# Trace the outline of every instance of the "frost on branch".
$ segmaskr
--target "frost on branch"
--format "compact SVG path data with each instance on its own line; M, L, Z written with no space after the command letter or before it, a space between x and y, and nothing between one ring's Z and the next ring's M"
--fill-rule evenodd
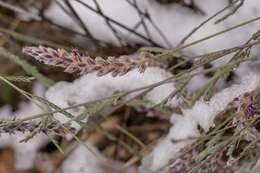
M65 72L72 73L78 73L82 75L93 72L97 72L97 76L102 76L106 74L111 73L113 77L125 75L125 74L134 69L138 69L140 73L143 73L147 67L163 66L154 55L148 53L142 54L139 58L119 57L120 58L110 57L104 59L100 57L92 58L88 56L80 54L77 49L73 49L70 53L63 49L58 49L56 50L49 47L40 46L38 47L26 47L22 49L24 53L33 57L37 60L44 63L48 65L60 67L64 68Z

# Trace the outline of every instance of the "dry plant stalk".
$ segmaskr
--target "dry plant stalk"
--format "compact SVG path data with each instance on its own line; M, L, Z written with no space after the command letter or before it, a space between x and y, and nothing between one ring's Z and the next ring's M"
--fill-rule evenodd
M210 172L219 173L230 173L234 172L234 168L230 167L227 166L225 162L221 158L223 154L224 153L220 152L211 157L205 158L208 160L195 172L200 173L212 173ZM185 173L189 172L193 168L195 163L196 163L196 159L194 159L195 156L199 154L199 152L194 149L193 150L178 158L168 169L169 169L168 172L171 173Z
M1 122L0 120L0 134L5 133L11 134L15 134L16 132L20 132L24 133L28 132L32 132L36 129L38 128L40 130L38 131L48 135L56 135L61 137L65 137L67 133L75 133L76 129L72 127L70 123L66 123L62 124L56 121L51 122L45 125L44 125L40 122L37 123L32 121L28 122L22 122L14 120L10 121L11 120L7 121L2 120Z
M97 72L97 76L102 76L106 74L111 73L113 77L117 76L121 76L129 72L129 71L137 68L141 74L143 73L147 67L154 67L156 66L161 68L162 64L159 60L159 58L151 54L147 53L142 54L139 58L121 57L117 58L113 57L109 57L106 59L99 57L97 57L94 59L89 56L83 55L76 49L73 49L70 53L63 49L59 49L55 50L55 49L48 47L40 46L38 47L26 47L22 49L24 53L33 57L37 60L45 64L53 66L61 67L65 69L64 71L70 73L78 73L81 75L93 72Z

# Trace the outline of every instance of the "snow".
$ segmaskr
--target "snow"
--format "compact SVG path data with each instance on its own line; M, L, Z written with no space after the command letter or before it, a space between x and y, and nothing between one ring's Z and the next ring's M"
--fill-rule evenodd
M257 158L259 159L255 162L257 163L248 163L248 162L243 164L235 173L242 173L246 172L251 173L258 173L260 169L260 158Z
M72 83L64 82L59 82L49 89L46 93L46 98L50 101L54 103L63 108L73 105L78 104L84 103L97 100L108 97L112 95L116 92L120 92L127 91L142 87L156 83L166 79L171 76L169 73L159 68L147 68L144 73L140 73L136 70L131 71L123 76L113 78L110 74L100 77L99 77L94 73L88 74L83 76L76 80ZM171 93L175 88L173 83L168 83L155 88L149 92L143 98L155 104L159 103ZM59 113L57 118L63 122L69 119ZM79 110L73 111L74 115L80 114L85 109L77 109ZM176 98L171 99L171 104L174 104ZM135 92L129 97L131 97L141 92ZM79 128L79 126L75 126L75 127Z
M18 170L22 170L32 168L37 152L41 146L48 142L48 137L42 134L39 134L34 137L27 142L23 143L19 142L28 136L30 134L26 133L21 133L19 132L14 135L5 134L1 134L0 139L0 147L2 148L7 147L11 147L15 150L16 167ZM24 102L20 103L18 111L14 112L12 112L10 107L9 106L5 106L0 109L0 117L6 119L11 117L24 118L24 117L40 113L42 113L42 110L32 102ZM35 84L33 89L33 93L38 96L42 96L45 91L44 87L39 84Z
M62 168L61 166L61 171L65 173L67 172L82 173L88 173L96 172L103 173L107 170L111 170L111 173L117 171L119 172L123 170L125 172L130 173L134 172L134 168L130 167L129 169L123 168L119 163L115 162L111 163L101 156L95 148L89 144L84 145L82 144L74 150L68 157L64 162ZM49 142L49 138L43 134L38 134L28 141L23 143L19 142L29 135L28 133L22 133L18 132L12 135L6 134L1 134L0 139L0 147L3 148L7 147L11 147L15 150L16 164L16 169L21 170L26 170L32 168L36 159L39 149ZM44 112L39 107L32 102L21 102L18 111L14 112L11 111L11 107L7 105L0 108L0 117L3 119L7 119L11 117L24 118L33 115L38 114ZM42 86L36 82L33 89L33 94L42 97L44 96L46 89ZM63 81L52 88L51 87L47 93L63 83ZM65 97L57 97L62 101ZM149 79L152 81L156 81L158 79ZM166 74L163 74L158 73L158 76ZM102 94L107 94L104 90ZM82 84L80 87L85 88ZM70 87L65 88L70 90ZM77 87L74 83L75 87ZM83 92L87 90L81 91Z
M217 115L226 108L228 104L241 95L247 92L253 91L257 87L259 86L260 80L260 75L255 74L251 74L243 77L240 84L235 84L230 87L224 89L215 95L207 102L202 99L196 102L194 106L190 109L182 109L182 115L177 114L173 114L171 120L173 125L170 129L169 134L160 142L156 146L151 154L144 159L144 164L140 169L149 168L149 171L155 171L161 168L171 159L175 157L179 150L188 144L192 143L192 138L198 137L200 134L199 130L197 129L198 125L206 132L208 131L210 127L214 126L214 120ZM146 159L149 160L149 166L146 165L147 161L145 161Z
M150 173L159 169L162 168L163 165L167 164L170 159L177 156L178 151L189 144L191 144L192 140L187 140L181 141L177 143L173 143L169 135L168 135L163 139L162 139L158 145L154 148L153 152L148 155L146 155L142 162L141 166L139 168L139 173Z
M239 70L239 74L249 74L241 78L241 83L233 85L217 93L207 102L202 99L196 102L192 108L182 110L182 115L178 114L173 114L171 120L172 126L168 134L156 145L154 149L142 162L140 169L140 173L152 172L161 168L172 158L177 157L178 151L194 141L194 138L201 135L197 127L199 126L206 132L213 126L215 117L235 98L246 92L254 90L260 81L260 76L256 74L250 74L249 67L245 66ZM35 88L34 94L41 96L45 95L48 100L63 108L77 104L96 100L110 96L116 92L121 91L127 91L159 82L173 76L160 68L148 68L142 75L136 70L131 71L123 76L114 78L110 75L99 77L94 73L88 74L83 76L71 83L67 82L59 82L53 86L45 93L44 89L37 84ZM140 9L144 11L147 10L153 20L160 28L169 40L172 46L167 44L149 22L146 22L153 38L158 43L166 47L176 46L182 38L188 34L191 30L207 18L226 6L228 1L226 0L194 0L206 15L202 15L182 6L176 4L164 6L159 4L153 0L137 0ZM260 22L258 21L241 28L224 34L184 50L186 54L193 55L198 55L242 44L247 41L250 36L260 28ZM19 143L27 134L18 134L11 136L7 134L2 134L0 138L0 147L13 146L16 152L16 165L18 169L26 169L32 167L37 151L42 145L48 141L48 138L42 135L37 136L25 143ZM259 0L246 0L244 6L239 9L237 13L219 24L213 24L220 16L210 22L193 35L187 42L188 43L228 28L237 24L255 17L259 16L260 10ZM105 171L100 167L101 160L83 146L79 145L68 157L62 165L62 171L66 173L68 172L83 173L94 172L101 173ZM115 20L120 22L130 28L132 28L138 23L140 19L136 10L125 1L121 0L98 0L99 3L104 13ZM75 1L71 1L73 6L92 34L97 38L101 40L119 45L118 41L105 23L104 19L84 7ZM54 22L83 33L85 32L66 14L59 7L53 0L50 7L45 13L47 17L51 18ZM2 118L8 115L14 114L18 117L40 113L43 111L33 103L21 103L18 112L12 113L9 106L5 106L0 109L0 114ZM144 99L148 100L155 104L159 103L175 89L173 82L155 88L144 96ZM193 91L201 87L208 79L204 76L200 75L193 78L188 86L188 91ZM123 29L113 25L124 37L128 41L132 43L145 42L142 39L129 33ZM70 120L60 113L54 116L62 122ZM70 110L74 115L78 115L85 110L82 108ZM83 0L86 3L95 8L93 1ZM215 62L215 65L224 64L228 59ZM136 30L143 35L145 35L144 29L140 27ZM174 98L170 101L173 105L178 103L178 99ZM78 129L81 127L75 123L73 125ZM129 96L133 98L138 92Z
M159 4L153 0L139 0L137 1L139 8L143 11L148 11L151 17L167 37L171 44L175 45L195 27L207 18L223 8L228 4L228 0L195 0L195 3L201 8L205 15L198 13L177 4L167 5L167 6ZM190 47L187 51L193 54L199 54L230 47L241 44L247 40L252 33L256 32L259 28L260 22L255 22L241 28L217 37L200 44ZM228 11L214 19L199 30L190 38L188 42L194 41L232 26L255 17L260 14L260 6L258 5L258 0L247 0L242 8L234 15L219 24L214 24L215 21L228 12ZM140 19L135 9L124 0L97 0L104 14L121 23L131 28L132 28L138 23ZM90 31L96 38L112 43L119 44L106 24L104 19L87 9L77 2L72 1L72 5L77 11L77 12L87 26ZM45 15L54 21L54 22L78 31L83 32L80 27L71 20L58 6L54 1L50 8L45 13ZM167 46L156 30L151 25L147 20L146 22L148 27L154 40L162 45ZM127 35L128 38L130 38L130 42L139 42L142 40L131 34L129 37L129 33L121 29L119 29L122 35ZM94 1L84 0L82 1L95 8ZM136 30L141 34L145 35L144 29L140 27ZM117 29L120 27L114 25Z
M61 172L66 173L91 173L95 172L98 173L102 173L102 170L98 167L101 161L100 160L98 156L98 153L93 146L88 145L88 148L91 148L91 151L84 146L85 145L80 145L73 151L63 163L61 168Z
M128 173L136 173L136 172L135 168L131 167L126 168L121 164L115 161L108 160L101 155L96 149L95 147L90 144L85 143L80 145L73 151L69 155L65 160L62 165L60 171L63 173L111 173L123 173L121 172Z
M207 78L203 75L197 75L193 77L190 81L187 86L187 89L192 92L197 90L202 87L203 87L203 86L209 79Z
M138 7L143 11L147 11L150 15L151 18L161 30L170 42L172 46L171 47L175 47L192 29L196 27L208 18L228 5L228 0L196 0L194 1L197 5L205 14L203 15L188 8L174 3L172 4L162 5L153 0L137 0ZM240 45L244 43L260 28L260 20L247 25L192 46L183 50L186 55L199 55ZM259 16L260 12L260 8L258 0L246 0L241 8L233 15L219 24L214 24L214 22L229 12L232 9L227 10L202 27L185 42L190 43L243 22ZM125 0L97 0L104 14L132 29L140 20L137 11ZM110 30L102 17L87 9L84 6L77 2L72 1L72 6L76 9L78 14L86 25L95 38L120 46L116 38ZM50 7L44 14L55 22L71 29L84 33L84 32L69 16L65 14L57 4L58 3L53 2ZM145 41L123 29L113 24L114 27L120 31L128 43L145 43ZM193 78L187 88L191 91L195 91L204 84L207 80L204 75L199 75ZM154 41L165 47L169 47L160 35L146 19L146 24L148 27ZM215 67L224 64L230 59L231 54L212 63ZM251 71L248 65L245 65L236 72L240 75L244 72ZM144 36L146 31L141 27L135 30ZM83 2L95 8L93 1L83 0ZM259 53L258 49L253 49L252 53L255 54ZM62 4L61 0L58 1Z

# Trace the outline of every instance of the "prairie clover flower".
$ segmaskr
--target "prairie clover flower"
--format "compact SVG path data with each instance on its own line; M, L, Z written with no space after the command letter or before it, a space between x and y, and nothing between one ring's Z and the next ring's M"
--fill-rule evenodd
M245 114L246 114L248 118L250 118L254 116L256 112L256 108L253 103L251 103L248 105L247 106L245 110Z

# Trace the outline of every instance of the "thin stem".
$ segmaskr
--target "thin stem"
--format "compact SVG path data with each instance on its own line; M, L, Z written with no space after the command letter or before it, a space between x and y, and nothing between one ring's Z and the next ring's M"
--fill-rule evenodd
M64 0L65 4L68 6L72 13L75 17L78 22L83 30L84 30L86 35L95 43L97 43L96 40L92 35L87 27L80 17L77 12L71 4L72 3L68 0Z
M214 14L208 18L196 27L189 33L188 32L187 36L184 37L177 46L178 47L179 47L186 41L197 31L203 26L207 23L213 19L217 16L219 15L228 9L234 5L232 4L234 4L240 0L236 0L236 1L231 4L230 4L219 11L218 11Z
M90 10L97 14L101 15L102 17L118 26L128 31L133 33L137 36L150 43L155 46L159 46L160 48L160 45L152 40L139 33L123 24L103 14L98 13L98 11L86 3L81 0L74 0L85 7Z
M257 21L260 20L260 16L254 18L250 20L248 20L246 21L229 28L216 33L210 35L200 39L187 44L179 47L177 47L173 49L161 49L162 53L157 57L166 58L170 58L174 56L175 54L184 49L190 47L194 45L202 42L213 38L217 36L221 35L227 32L237 29L241 27ZM143 47L145 48L141 48L140 51L144 50L148 50L151 48L147 47L149 48Z

